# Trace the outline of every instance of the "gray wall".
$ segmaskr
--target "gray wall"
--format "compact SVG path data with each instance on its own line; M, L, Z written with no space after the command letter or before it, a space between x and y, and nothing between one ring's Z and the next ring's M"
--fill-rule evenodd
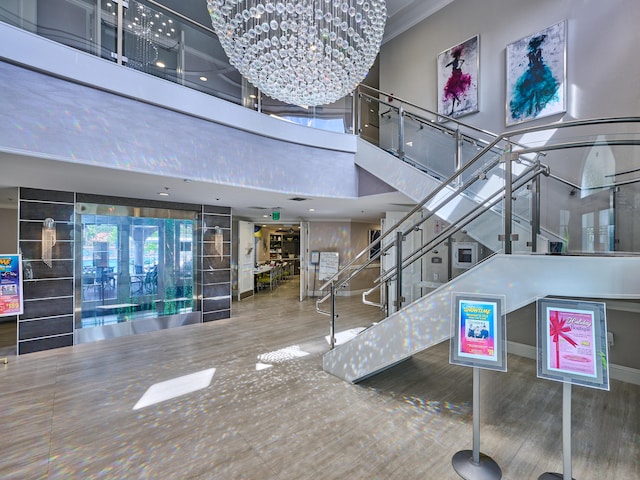
M5 208L0 208L0 224L2 228L0 236L0 253L5 254L17 253L17 209Z
M563 20L567 20L567 113L539 120L540 123L607 116L637 115L640 110L640 96L637 85L640 74L640 62L635 61L640 35L640 2L634 0L488 0L456 0L428 19L384 45L381 51L380 85L383 91L392 92L409 101L433 110L437 109L437 96L436 57L441 52L475 35L480 37L479 113L464 116L464 121L498 133L505 131L505 49L506 45Z
M436 57L441 52L475 35L480 36L479 112L465 116L460 120L497 133L505 132L505 47L512 42L563 20L567 20L567 112L524 124L518 127L606 116L632 116L640 114L640 91L637 86L640 75L640 62L636 61L637 46L640 42L640 2L635 0L497 0L456 0L428 19L384 45L381 52L380 86L382 91L391 92L404 99L435 111L437 107ZM616 301L616 306L607 309L608 326L617 339L611 353L611 362L640 369L640 359L632 339L638 335L638 309L632 306L622 310ZM530 345L535 345L535 307L531 305L508 315L508 336L510 340ZM574 179L580 185L583 158L565 159L564 164L555 165L556 172L575 175ZM631 218L636 216L640 198L634 189L627 189L623 202L625 215ZM616 170L638 165L637 149L615 157ZM627 243L637 237L634 223L616 233ZM638 249L636 244L625 246L625 250ZM549 199L558 211L558 199Z

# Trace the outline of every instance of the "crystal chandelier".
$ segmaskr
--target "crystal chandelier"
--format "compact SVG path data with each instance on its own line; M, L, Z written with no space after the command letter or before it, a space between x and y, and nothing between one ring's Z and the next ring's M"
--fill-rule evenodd
M213 27L232 65L255 86L269 96L287 103L302 106L313 106L330 104L352 92L365 77L377 56L383 36L387 13L384 0L214 0L207 0Z

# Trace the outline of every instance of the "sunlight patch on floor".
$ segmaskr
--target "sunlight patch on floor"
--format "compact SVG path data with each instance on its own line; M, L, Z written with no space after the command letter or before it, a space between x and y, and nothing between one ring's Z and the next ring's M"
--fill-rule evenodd
M200 390L209 386L215 372L215 368L205 370L186 375L169 380L157 383L149 387L133 408L133 410L139 409Z
M364 327L358 327L343 331L335 333L335 346L347 342L356 336L361 332L367 328ZM330 337L328 334L325 338L328 344L330 344Z

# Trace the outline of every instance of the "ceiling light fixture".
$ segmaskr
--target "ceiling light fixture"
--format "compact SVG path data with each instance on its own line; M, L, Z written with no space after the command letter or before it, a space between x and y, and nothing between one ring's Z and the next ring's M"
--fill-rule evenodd
M244 0L206 0L213 27L232 65L255 86L270 97L299 106L314 106L332 103L352 92L364 78L373 64L380 48L387 16L385 0Z
M157 193L160 196L169 196L169 187L164 187L165 190Z

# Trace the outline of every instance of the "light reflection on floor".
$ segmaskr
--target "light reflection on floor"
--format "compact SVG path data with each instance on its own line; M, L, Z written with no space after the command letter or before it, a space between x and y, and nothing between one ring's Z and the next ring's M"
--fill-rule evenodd
M210 385L212 379L215 372L215 368L209 369L157 383L149 387L133 408L133 410L139 409L206 388Z
M292 345L278 350L259 355L258 356L259 362L271 364L284 362L309 355L309 353L305 351L301 350L300 346L296 345Z
M339 345L347 342L353 338L366 329L366 327L358 327L338 332L334 334L335 341L335 345ZM325 338L328 344L330 344L330 337L328 334Z

